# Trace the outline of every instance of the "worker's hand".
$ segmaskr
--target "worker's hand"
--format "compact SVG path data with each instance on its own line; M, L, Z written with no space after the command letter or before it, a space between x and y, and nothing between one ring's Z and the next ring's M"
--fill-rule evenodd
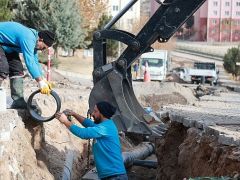
M66 122L67 120L68 122L67 116L63 113L59 112L55 114L56 119L57 119L62 123Z
M74 124L66 118L68 117L63 113L58 112L58 113L55 114L55 117L68 128L72 127L70 126Z
M52 86L51 85L48 81L44 80L41 80L37 83L39 83L39 87L42 94L46 94L49 95L51 91Z
M74 111L73 111L69 109L66 109L62 112L67 116L74 116Z

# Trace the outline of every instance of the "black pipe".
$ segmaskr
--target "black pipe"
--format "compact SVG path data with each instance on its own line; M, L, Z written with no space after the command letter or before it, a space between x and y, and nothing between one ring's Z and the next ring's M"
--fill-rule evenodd
M134 160L139 159L144 159L151 155L154 151L155 147L153 146L155 145L149 142L144 142L142 143L137 146L132 150L127 152L124 152L122 153L123 159L125 166L125 167L129 167L133 165L134 161Z
M133 165L134 163L139 164L142 166L151 167L149 166L154 167L154 162L144 163L141 161L138 160L143 159L144 159L151 155L154 151L155 148L153 143L148 142L143 142L130 151L126 152L123 152L122 155L125 167L129 167ZM85 174L82 178L84 180L94 179L98 179L97 175L96 168L93 168Z
M157 169L158 162L155 160L141 160L137 159L133 161L133 165L138 166L150 168Z

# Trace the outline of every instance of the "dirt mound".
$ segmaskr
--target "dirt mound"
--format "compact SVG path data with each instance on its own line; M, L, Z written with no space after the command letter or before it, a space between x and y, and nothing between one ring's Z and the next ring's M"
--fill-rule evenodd
M150 83L135 82L133 85L134 90L135 94L141 105L145 107L147 106L151 106L155 111L159 110L162 106L170 104L191 104L195 102L196 100L195 96L193 94L192 90L189 89L184 87L180 84L173 82L162 82L164 83L158 82L148 82Z
M187 83L185 81L180 78L177 74L173 73L172 73L168 75L166 79L167 79L168 82L184 83Z

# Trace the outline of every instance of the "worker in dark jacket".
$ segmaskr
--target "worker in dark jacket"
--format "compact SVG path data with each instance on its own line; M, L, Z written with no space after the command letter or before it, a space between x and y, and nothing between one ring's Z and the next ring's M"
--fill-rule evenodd
M23 70L23 66L21 62L19 57L19 53L22 53L27 68L30 74L38 83L41 93L45 94L49 94L51 90L50 84L43 78L42 70L38 60L37 50L43 50L53 45L55 34L47 30L38 32L35 30L22 25L22 24L15 22L0 22L0 86L3 80L9 76L10 80L11 96L13 100L12 108L16 109L21 108L26 109L26 103L23 94L23 77L24 75Z
M92 116L94 118L94 122L89 119L79 115L72 111L68 110L63 113L57 113L56 118L68 128L75 135L83 139L95 139L93 146L93 150L94 158L98 175L101 180L126 180L128 179L124 165L122 156L121 151L121 147L118 134L118 131L112 119L111 118L114 113L116 109L111 105L107 102L103 101L96 104L93 111ZM76 125L71 121L68 121L67 117L65 114L73 116L77 120L86 128L82 128Z

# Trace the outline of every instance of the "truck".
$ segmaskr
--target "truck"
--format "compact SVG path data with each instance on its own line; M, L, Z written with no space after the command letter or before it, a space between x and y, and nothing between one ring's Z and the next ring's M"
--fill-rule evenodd
M211 85L216 85L218 81L218 76L219 72L214 62L194 62L193 67L194 68L186 68L182 67L180 68L176 68L175 70L179 76L179 78L186 82L194 84L203 84L208 83Z
M144 74L146 70L146 64L147 62L149 72L150 74L151 80L163 81L166 77L167 72L168 68L169 61L168 60L168 51L166 50L155 50L154 52L150 52L142 54L140 58L140 75L139 79L142 80L144 79Z
M202 83L200 84L208 83L212 85L216 85L218 80L218 75L219 71L218 71L215 63L213 62L194 62L194 67L193 69L189 69L189 75L191 78L191 83Z

